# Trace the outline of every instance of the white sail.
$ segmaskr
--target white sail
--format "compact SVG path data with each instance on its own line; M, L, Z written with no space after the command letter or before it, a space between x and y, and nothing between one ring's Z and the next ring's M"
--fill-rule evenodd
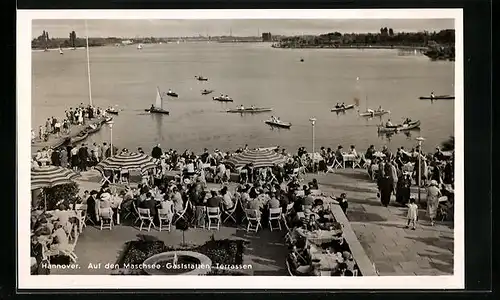
M159 89L157 86L157 93L155 106L158 108L164 109L163 108L163 100Z

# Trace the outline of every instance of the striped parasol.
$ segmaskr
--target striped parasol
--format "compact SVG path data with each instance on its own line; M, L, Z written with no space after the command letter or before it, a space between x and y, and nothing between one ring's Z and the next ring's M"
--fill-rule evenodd
M115 156L106 159L95 166L95 169L102 173L106 170L118 170L118 171L123 169L128 170L141 170L141 172L156 168L156 164L154 158L145 154L135 153L122 153Z
M286 159L285 157L271 150L248 150L241 153L236 154L225 161L228 164L236 167L240 167L245 165L251 163L256 167L265 167L272 166L275 164L284 163Z
M71 170L66 168L54 166L44 166L32 168L31 173L31 190L34 190L42 188L50 188L58 185L72 183L75 178L80 175Z

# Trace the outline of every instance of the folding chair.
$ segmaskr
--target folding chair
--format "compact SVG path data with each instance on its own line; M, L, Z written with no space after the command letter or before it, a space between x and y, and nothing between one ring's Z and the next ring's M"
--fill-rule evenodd
M79 231L80 233L83 232L83 228L86 227L87 213L87 205L85 204L75 204L75 210L79 216Z
M135 214L135 218L136 217L134 221L133 225L137 223L140 219L140 214L138 209L135 203L135 200L133 200L132 203L133 210L133 214Z
M339 168L343 168L345 167L344 164L339 161L337 157L333 157L334 161L333 162L333 168L337 169Z
M171 228L172 218L173 218L173 214L167 214L168 210L164 209L160 209L158 210L159 222L159 228L158 228L160 232L165 228L166 230L170 232ZM172 207L170 211L171 212L172 211ZM162 226L167 226L165 227Z
M334 173L335 167L335 161L330 165L326 165L326 169L325 173Z
M75 237L72 242L73 243L68 243L67 247L65 248L59 249L60 253L61 253L69 257L73 263L76 263L78 258L74 251L78 238L78 234L79 233L75 232ZM77 230L76 226L75 229L76 230Z
M274 229L278 229L281 230L281 222L280 222L282 217L281 216L281 208L270 208L269 211L269 227L272 232ZM272 222L272 221L276 221L278 225L278 227L273 227Z
M129 178L130 175L128 170L124 169L122 169L121 168L120 173L119 183L124 184L128 184L129 182L128 178Z
M359 157L355 158L352 162L352 167L353 169L358 168L362 168L361 165L361 157Z
M220 208L218 207L207 207L207 208L208 228L209 230L214 229L220 230L219 229L219 228L221 221L221 217ZM215 222L216 226L214 227L212 227L212 223Z
M227 211L223 210L222 211L223 216L225 216L225 217L222 223L224 223L229 219L234 220L232 221L236 224L237 222L235 217L235 213L239 204L239 200L237 198L232 209Z
M249 231L258 232L259 227L262 228L260 217L261 217L259 210L245 209L245 214L246 218L248 221L247 230L247 234Z
M99 209L100 228L100 230L107 229L113 230L112 229L113 225L113 212L111 208L109 208L100 210Z
M190 201L187 201L183 210L181 211L177 211L174 213L173 220L175 219L175 221L173 221L174 226L180 219L184 219L186 221L185 215L190 206Z
M148 226L147 228L149 233L151 226L152 226L156 228L155 224L153 222L153 218L150 213L150 210L148 209L138 208L139 216L141 222L139 230L142 231L143 225L146 225L146 222Z

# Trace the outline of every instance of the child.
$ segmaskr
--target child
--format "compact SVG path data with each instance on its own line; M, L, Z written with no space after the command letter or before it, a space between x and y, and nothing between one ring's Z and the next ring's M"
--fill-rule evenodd
M407 218L408 220L406 228L409 228L410 224L412 224L412 230L415 230L416 223L418 218L418 207L415 203L415 197L411 197L409 201L408 208Z

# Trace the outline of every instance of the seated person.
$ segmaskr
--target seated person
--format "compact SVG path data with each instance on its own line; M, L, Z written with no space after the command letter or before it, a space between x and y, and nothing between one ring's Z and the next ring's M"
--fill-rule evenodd
M307 230L310 231L314 231L319 229L319 225L317 221L316 220L316 216L315 214L311 214L309 217L309 219L306 225Z
M318 190L319 188L319 186L316 178L315 178L307 185L309 185L309 189L312 190Z
M234 207L234 203L230 193L228 191L227 186L224 186L221 191L223 208L225 211L229 211L233 209Z
M267 203L267 204L269 207L270 208L280 208L280 202L276 197L275 193L270 192L270 198Z

